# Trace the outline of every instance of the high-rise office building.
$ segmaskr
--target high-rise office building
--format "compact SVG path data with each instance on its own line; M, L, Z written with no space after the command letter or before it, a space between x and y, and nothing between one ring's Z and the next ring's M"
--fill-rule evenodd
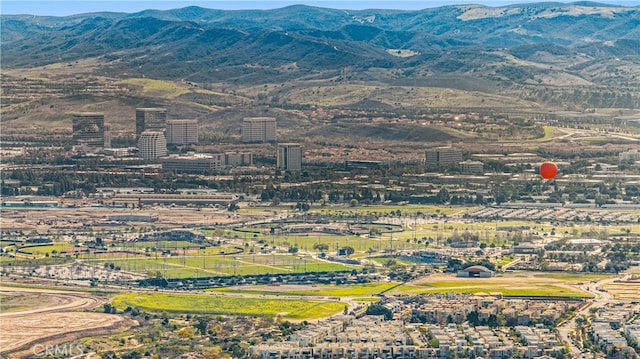
M247 118L243 119L242 136L243 134L243 142L271 142L276 140L276 119L272 117L255 117L251 118Z
M276 165L278 169L287 170L301 170L302 156L302 151L300 143L280 143L277 147L277 161Z
M462 161L462 151L454 148L450 146L440 147L432 149L426 151L426 165L434 165L436 166L457 164Z
M144 131L140 136L138 143L138 156L148 161L151 161L167 155L166 139L162 132L154 131Z
M73 140L75 144L83 144L90 147L104 147L105 138L104 117L104 113L74 113L72 117Z
M164 108L136 108L136 138L139 138L143 131L149 131L164 132L166 127L167 117L167 110Z
M168 120L166 124L166 139L168 144L186 145L193 144L197 144L198 140L198 127L197 120Z

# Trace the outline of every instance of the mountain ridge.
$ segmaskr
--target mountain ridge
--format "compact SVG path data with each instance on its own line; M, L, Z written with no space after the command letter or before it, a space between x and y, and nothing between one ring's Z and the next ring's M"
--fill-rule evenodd
M574 86L591 86L579 93L590 93L586 98L574 100L582 106L597 97L599 104L606 104L597 93L622 84L632 99L612 99L611 104L627 103L633 107L640 101L640 8L580 2L576 3L534 3L497 7L474 5L453 5L414 11L402 10L340 10L299 5L270 10L224 11L193 6L170 10L147 10L131 14L119 13L98 13L60 17L37 17L21 15L2 15L1 51L3 67L9 69L30 68L93 59L99 63L94 74L115 78L131 76L200 83L226 82L235 85L250 85L314 80L329 83L371 83L390 85L398 83L455 88L462 90L497 92L533 101L553 101L549 91L574 92Z

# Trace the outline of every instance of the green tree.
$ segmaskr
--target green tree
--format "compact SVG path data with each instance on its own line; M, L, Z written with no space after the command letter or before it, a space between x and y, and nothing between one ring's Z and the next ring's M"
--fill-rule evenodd
M440 344L439 340L438 339L434 337L429 340L429 347L435 348L439 348Z
M342 247L341 250L345 255L349 256L356 252L355 251L354 248L349 246L344 246L346 247Z
M437 202L442 204L445 203L449 201L451 197L450 194L446 188L442 188L438 193L436 197Z
M318 243L314 244L313 248L319 251L324 252L328 250L329 248L330 247L326 244L324 243Z
M194 326L197 330L203 336L207 334L207 330L210 319L211 318L205 317L198 317L197 322Z
M393 314L390 309L389 309L382 305L378 304L371 304L367 309L365 313L367 315L383 315L385 319L386 320L390 320L393 318Z

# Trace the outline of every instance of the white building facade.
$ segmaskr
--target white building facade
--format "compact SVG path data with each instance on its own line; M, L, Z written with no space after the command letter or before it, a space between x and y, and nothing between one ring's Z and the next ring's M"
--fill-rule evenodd
M255 117L251 118L247 118L243 119L242 133L243 137L243 142L271 142L276 141L276 119L272 117Z
M166 127L166 139L168 144L185 145L193 144L197 144L198 140L198 127L197 120L168 120Z
M144 131L140 136L138 143L138 156L148 161L152 161L167 155L167 151L166 140L163 132L151 131Z

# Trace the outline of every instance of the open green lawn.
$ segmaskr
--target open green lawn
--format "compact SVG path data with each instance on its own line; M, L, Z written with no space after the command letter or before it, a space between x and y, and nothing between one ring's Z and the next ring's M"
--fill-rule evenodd
M368 259L382 265L386 264L389 260L395 261L396 264L405 265L411 265L417 263L412 261L402 260L397 258L387 257L377 257L373 258Z
M545 142L551 140L554 136L553 126L543 126L544 131L544 135L542 138L538 138L527 140L525 141L528 142Z
M42 246L25 247L21 247L20 252L27 253L37 256L44 256L46 253L53 254L53 252L59 253L63 251L70 252L83 249L86 249L86 247L74 247L74 245L69 243L54 243L54 244Z
M547 272L543 273L535 274L535 278L550 278L567 282L584 282L588 281L601 280L605 279L619 277L616 275L598 274L580 273L554 272Z
M306 300L268 299L236 297L226 297L205 295L163 294L158 293L148 294L131 293L117 296L111 301L119 310L123 310L127 307L138 307L144 310L155 311L181 312L211 314L224 314L281 316L285 319L301 320L306 319L318 319L344 311L345 303L334 301Z
M374 297L364 297L360 298L354 298L353 300L354 302L371 303L380 301L380 298Z
M591 295L582 291L567 288L562 286L538 284L534 285L527 285L520 287L516 285L497 285L494 283L486 282L483 284L465 285L449 285L446 283L438 283L432 286L403 285L393 290L393 294L404 294L408 295L429 294L460 293L501 293L506 297L518 297L522 296L539 297L547 297L551 296L562 297L567 297L590 298Z
M426 277L422 280L402 285L392 290L392 294L429 294L453 292L458 293L490 293L499 292L506 296L555 296L588 298L592 295L571 286L570 283L607 278L611 276L573 273L555 273L551 272L541 273L515 272L488 278L461 278L450 275L435 275Z
M271 286L250 286L214 289L209 291L220 292L247 293L258 294L270 294L289 295L312 296L343 297L362 297L376 295L399 284L397 283L382 282L378 283L374 283L347 285L315 285L313 289L295 289L290 286L280 287L276 290ZM308 286L303 287L308 288Z
M496 264L496 266L500 268L501 267L514 261L515 259L516 258L506 256L508 257L502 257Z

